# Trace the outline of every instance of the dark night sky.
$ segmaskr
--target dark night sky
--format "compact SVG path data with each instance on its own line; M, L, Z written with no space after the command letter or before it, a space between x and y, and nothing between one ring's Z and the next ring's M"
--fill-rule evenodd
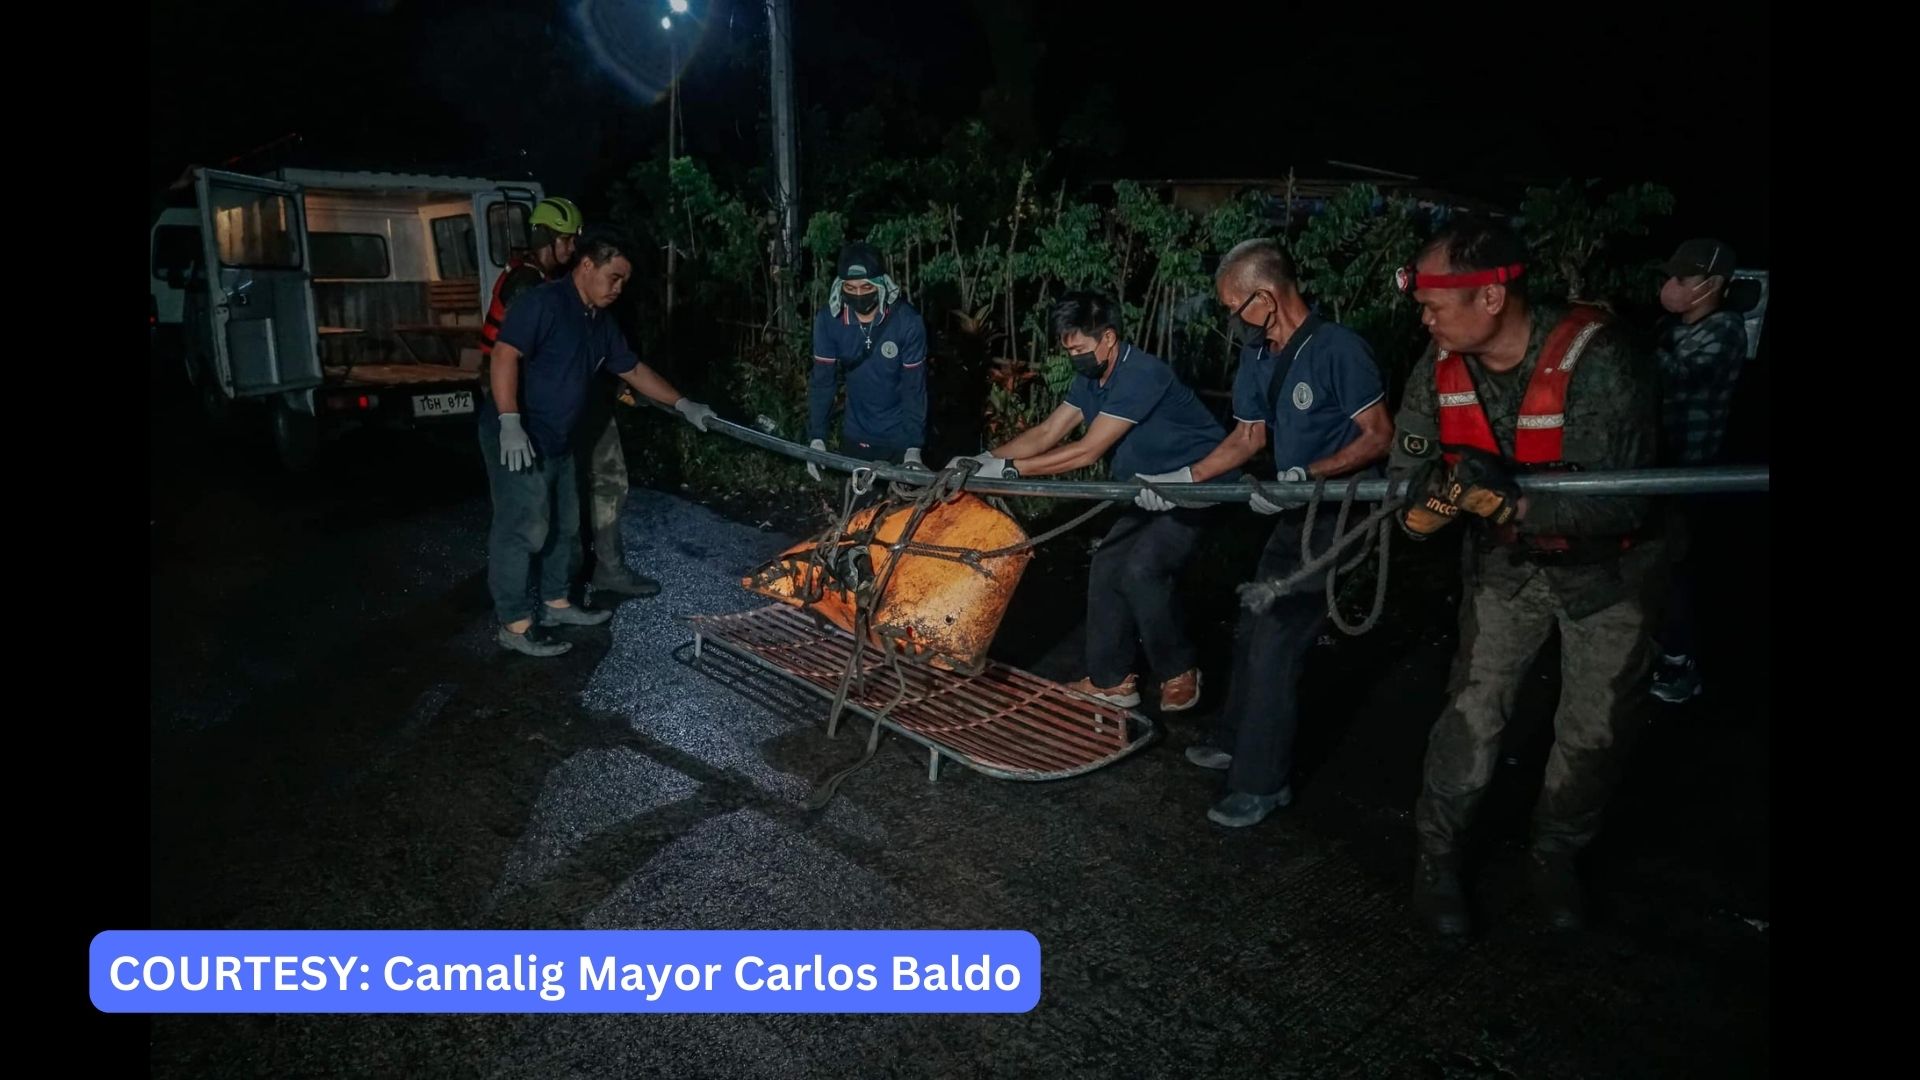
M1087 0L867 3L795 0L795 55L798 104L832 119L881 97L948 121L980 112L988 89L1032 106L1000 114L1030 119L1032 136L1043 145L1090 100L1112 100L1106 137L1118 140L1109 172L1137 177L1310 175L1328 158L1365 163L1469 190L1570 175L1665 182L1679 193L1683 222L1764 254L1769 190L1770 31L1765 8L1582 5L1578 32L1545 21L1550 5L1423 5L1393 19L1384 5L1141 3L1128 8ZM664 108L634 99L580 47L570 1L536 0L199 0L152 7L151 177L157 188L191 161L210 163L298 130L307 163L540 176L552 190L578 191L588 207L665 122ZM694 0L706 34L683 79L683 111L696 153L751 161L766 155L753 127L766 101L761 5L748 0ZM616 50L654 75L668 67L657 22L667 0L622 0L647 20ZM831 153L831 140L812 139L802 155Z

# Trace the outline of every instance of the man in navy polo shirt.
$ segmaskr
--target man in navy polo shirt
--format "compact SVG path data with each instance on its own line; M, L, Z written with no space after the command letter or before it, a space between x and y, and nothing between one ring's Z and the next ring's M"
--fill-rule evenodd
M1222 440L1223 428L1164 362L1120 338L1117 304L1108 296L1083 292L1068 294L1052 311L1052 332L1068 353L1075 371L1064 402L1042 423L978 457L980 478L1049 476L1085 468L1111 452L1114 477L1167 473L1203 457ZM1200 694L1197 652L1186 631L1176 591L1177 576L1194 551L1208 509L1177 509L1161 514L1131 508L1123 513L1097 548L1090 570L1086 627L1088 677L1072 685L1075 690L1124 708L1141 703L1134 663L1137 648L1143 644L1151 670L1161 678L1159 705L1163 712L1193 708ZM1084 438L1061 445L1083 423L1087 429ZM1231 468L1224 479L1238 478Z
M1272 240L1249 240L1226 254L1215 277L1218 299L1261 336L1242 350L1234 387L1235 430L1188 469L1152 480L1169 482L1214 480L1244 464L1272 438L1277 479L1285 481L1381 476L1380 464L1389 454L1393 430L1378 369L1367 342L1351 330L1313 314L1300 295L1291 258ZM1292 748L1298 724L1297 688L1305 657L1327 620L1324 571L1302 582L1263 613L1242 612L1228 700L1212 742L1188 748L1189 761L1206 768L1228 770L1227 793L1207 814L1218 825L1251 826L1291 801ZM1277 505L1254 493L1249 503L1256 512L1279 517L1258 565L1259 580L1288 576L1301 567L1301 534L1305 524L1304 504ZM1317 514L1311 541L1316 556L1333 545L1337 514Z
M924 468L920 455L926 439L927 397L927 337L923 319L912 306L900 298L900 289L888 276L876 250L861 242L843 247L826 307L816 314L813 330L813 362L809 392L809 436L811 448L823 451L838 380L845 377L846 405L841 428L842 452L848 456ZM815 481L822 479L818 466L809 462L808 471Z
M608 310L632 274L628 242L610 230L588 230L580 240L576 265L568 276L523 293L510 308L493 348L489 376L491 394L483 402L477 423L494 510L489 539L489 584L500 625L495 638L503 647L537 657L566 653L571 643L540 640L533 636L534 608L528 589L533 562L539 563L540 626L594 625L607 621L611 611L586 612L571 606L569 591L578 545L579 513L572 440L597 371L606 369L652 400L671 405L701 432L713 410L690 400L636 358Z

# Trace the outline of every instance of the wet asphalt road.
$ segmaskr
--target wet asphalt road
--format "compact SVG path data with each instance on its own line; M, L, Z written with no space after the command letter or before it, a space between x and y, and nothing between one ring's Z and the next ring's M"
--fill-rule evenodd
M625 603L608 626L567 632L577 648L555 661L503 654L493 644L484 575L485 487L470 434L436 440L368 435L331 450L318 477L282 479L259 443L208 437L189 415L157 414L152 533L151 925L214 928L1028 928L1046 961L1041 1005L1022 1016L255 1016L154 1018L150 1051L154 1076L1392 1076L1764 1076L1769 1015L1768 685L1721 679L1693 706L1655 709L1588 869L1599 921L1586 934L1552 935L1530 915L1519 871L1524 822L1550 737L1554 647L1531 678L1483 822L1474 891L1482 928L1468 943L1429 942L1407 924L1411 801L1453 643L1446 563L1396 565L1395 607L1373 635L1330 642L1310 662L1297 803L1254 830L1221 830L1203 817L1219 781L1180 757L1211 711L1162 725L1158 744L1088 777L1043 785L997 781L951 765L930 785L921 755L895 739L819 814L802 806L815 780L858 755L867 727L860 719L827 741L824 702L732 663L689 664L685 616L757 606L735 581L789 538L658 491L636 490L623 523L631 562L666 584L659 598ZM1073 581L1047 573L1022 586L1001 653L1045 676L1078 677ZM1718 671L1766 672L1766 600L1727 582L1718 602L1743 618L1721 630ZM1195 619L1219 651L1229 608L1198 598Z

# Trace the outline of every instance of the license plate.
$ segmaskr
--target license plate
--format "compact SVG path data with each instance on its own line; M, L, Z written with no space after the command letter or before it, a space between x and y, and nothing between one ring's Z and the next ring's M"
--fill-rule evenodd
M474 407L472 391L459 391L447 393L416 395L412 398L413 416L418 417L444 416L473 413Z

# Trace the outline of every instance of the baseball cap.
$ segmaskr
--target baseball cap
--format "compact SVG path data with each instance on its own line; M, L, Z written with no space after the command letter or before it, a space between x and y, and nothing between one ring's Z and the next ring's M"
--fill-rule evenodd
M886 271L879 254L870 244L855 242L843 246L839 256L836 276L844 280L869 279L886 275Z
M1670 275L1680 277L1697 275L1730 278L1737 263L1732 249L1721 241L1708 238L1696 238L1682 243L1663 268Z

